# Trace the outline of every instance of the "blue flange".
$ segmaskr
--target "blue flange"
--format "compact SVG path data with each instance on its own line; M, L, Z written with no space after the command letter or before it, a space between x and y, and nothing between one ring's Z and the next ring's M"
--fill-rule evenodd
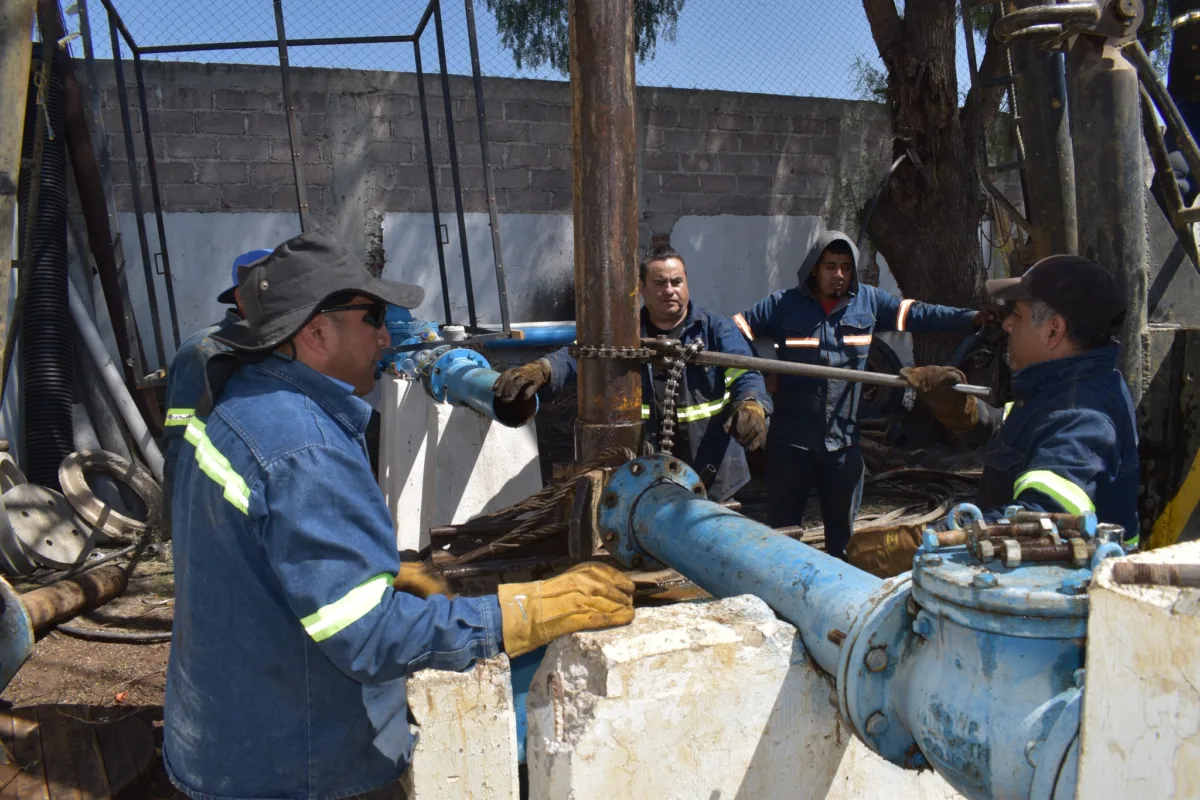
M681 460L668 456L652 456L637 459L624 465L613 474L601 496L599 518L601 536L612 556L625 565L635 567L642 565L646 558L654 559L637 544L632 517L634 508L644 492L658 483L676 483L702 498L706 497L706 491L697 473Z
M446 402L446 378L460 362L466 362L475 368L490 369L490 364L483 355L475 351L464 348L452 348L438 353L432 364L423 370L428 376L429 389L434 398L440 402Z
M0 690L5 689L32 652L35 640L31 620L18 594L5 579L0 578Z

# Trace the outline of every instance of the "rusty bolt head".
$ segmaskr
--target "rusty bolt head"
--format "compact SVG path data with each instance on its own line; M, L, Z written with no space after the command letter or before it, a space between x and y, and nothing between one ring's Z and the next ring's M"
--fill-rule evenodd
M1128 20L1135 18L1139 12L1141 4L1140 0L1120 0L1112 5L1114 12L1119 19Z
M938 566L942 564L942 558L938 555L930 553L927 553L921 556L921 561L924 566Z
M603 534L603 538L605 542L610 542L614 541L616 537L616 532L609 530Z
M995 588L999 583L998 578L994 573L988 572L983 572L973 576L972 584L975 588L986 589Z
M883 712L875 712L867 719L865 728L868 735L874 737L882 736L888 730L889 724L889 719Z
M618 504L619 500L617 494L611 491L604 494L603 501L606 508L613 508Z
M881 672L887 668L889 661L886 648L881 646L877 646L869 650L865 657L864 662L867 669L871 672L876 673Z
M1001 549L1001 560L1005 567L1012 568L1018 567L1021 563L1021 547L1019 542L1014 539L1008 539L1003 542Z
M839 645L845 640L845 633L837 629L830 629L827 634L827 639L834 644Z
M636 463L631 464L630 469L631 475L638 476L642 474L644 470L644 466L640 463L634 462Z
M695 495L702 497L704 496L705 492L704 488L702 484L698 484L693 486L692 490Z

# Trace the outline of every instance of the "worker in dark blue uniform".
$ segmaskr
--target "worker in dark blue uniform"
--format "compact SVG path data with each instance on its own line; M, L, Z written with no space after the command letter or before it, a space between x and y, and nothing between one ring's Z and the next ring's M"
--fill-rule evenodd
M770 400L761 374L755 371L688 364L682 373L675 400L676 423L672 452L699 473L712 500L726 500L750 480L745 451L761 448L766 438ZM641 311L641 336L651 338L662 336L688 343L702 339L706 351L752 356L750 347L729 319L691 304L684 261L677 252L667 246L653 249L638 268L644 305ZM552 394L577 377L577 363L564 347L550 356L507 371L497 380L494 390L501 399L511 401L519 395L526 398L546 386ZM642 367L642 417L645 422L646 442L657 449L666 391L667 371L645 363Z
M858 251L851 239L837 230L821 233L798 271L798 286L778 291L732 319L748 339L773 338L779 358L791 362L863 370L875 331L965 332L989 320L993 312L946 307L903 299L859 282L857 270ZM827 552L842 558L861 502L864 466L859 446L860 432L858 419L861 383L781 375L766 447L766 478L768 494L768 524L774 527L800 525L809 494L816 487L821 504Z
M1042 259L1019 278L988 281L988 291L997 299L1013 303L1005 321L1015 400L998 409L948 388L963 379L962 373L950 367L929 366L903 371L938 418L952 430L975 440L987 440L977 503L991 522L1000 519L1009 504L1040 512L1095 513L1099 522L1124 526L1127 544L1137 544L1139 536L1137 505L1140 468L1134 407L1125 382L1115 366L1119 347L1113 339L1124 318L1125 305L1115 280L1102 265L1079 256L1063 255Z
M226 348L211 337L225 327L242 319L237 292L240 272L249 265L271 254L272 250L256 249L242 254L235 259L232 266L232 284L217 297L219 302L229 306L222 320L195 332L180 345L167 370L166 406L167 410L164 425L164 517L169 526L171 509L171 481L187 425L194 418L196 405L205 387L205 367L214 353L225 352Z

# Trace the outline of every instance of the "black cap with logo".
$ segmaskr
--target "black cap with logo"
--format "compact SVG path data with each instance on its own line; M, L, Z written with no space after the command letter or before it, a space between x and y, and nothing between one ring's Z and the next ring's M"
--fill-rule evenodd
M1127 309L1122 293L1110 272L1100 264L1084 257L1072 255L1054 255L1038 261L1019 278L987 280L986 289L993 298L1000 300L1036 299L1045 303L1069 321L1096 335L1110 337L1120 330Z
M316 230L293 238L276 247L270 255L253 263L245 273L239 288L246 319L227 327L211 337L240 352L263 352L271 350L291 339L330 297L343 293L362 294L403 308L415 308L424 300L424 290L418 286L375 278L324 230Z

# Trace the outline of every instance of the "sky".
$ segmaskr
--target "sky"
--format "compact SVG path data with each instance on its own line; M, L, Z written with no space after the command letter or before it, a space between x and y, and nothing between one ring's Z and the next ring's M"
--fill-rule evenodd
M857 98L855 61L880 65L860 0L686 0L680 14L675 42L660 40L654 58L637 66L638 85L842 98ZM274 39L275 26L272 0L112 0L139 46ZM288 38L410 34L426 5L412 0L283 0ZM361 45L290 48L288 57L294 67L329 67L413 71L412 45ZM501 44L495 21L484 0L476 0L475 12L483 74L492 76L566 79L552 70L518 70L510 53ZM463 0L444 0L443 10L449 72L469 75L470 66ZM277 64L274 49L190 53L157 57L191 61L264 64ZM87 0L97 57L108 58L111 50L105 9L98 0ZM436 70L436 41L431 24L422 38L422 55L426 71ZM967 76L966 57L959 43L960 78ZM77 18L68 18L68 26L78 26Z

